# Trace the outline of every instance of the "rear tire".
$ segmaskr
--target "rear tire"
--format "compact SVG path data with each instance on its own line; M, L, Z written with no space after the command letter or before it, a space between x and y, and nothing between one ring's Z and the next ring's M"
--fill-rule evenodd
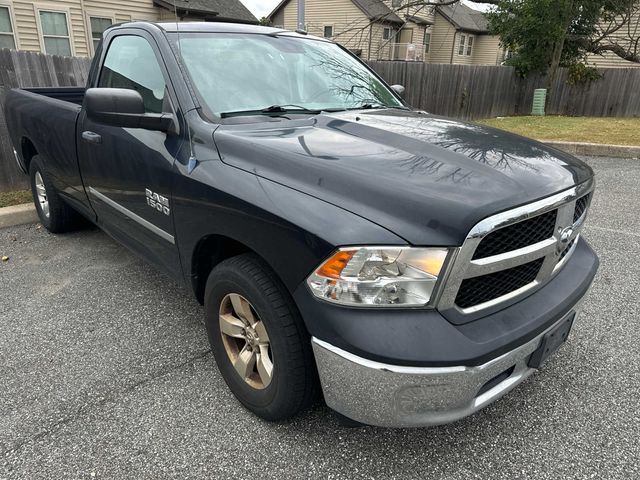
M39 155L35 155L31 160L29 168L31 188L35 206L41 223L46 229L52 233L63 233L71 230L75 227L78 215L72 208L63 201L53 185L44 167L44 163L43 158Z
M289 418L310 407L318 395L318 380L310 339L296 306L284 286L265 262L255 254L244 254L221 262L210 272L205 291L205 321L210 342L220 373L235 396L246 408L265 420L276 421Z

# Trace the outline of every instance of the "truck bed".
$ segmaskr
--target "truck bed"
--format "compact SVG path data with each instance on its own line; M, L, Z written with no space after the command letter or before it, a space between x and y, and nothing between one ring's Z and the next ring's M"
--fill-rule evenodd
M62 195L84 196L78 189L81 182L77 159L76 132L77 122L86 88L68 87L48 88L13 89L8 92L5 101L5 110L7 125L13 144L18 147L18 163L26 173L29 168L29 154L34 151L44 158L55 186Z
M81 106L84 99L86 88L82 87L46 87L42 88L26 88L22 90L47 97L54 99L72 103Z

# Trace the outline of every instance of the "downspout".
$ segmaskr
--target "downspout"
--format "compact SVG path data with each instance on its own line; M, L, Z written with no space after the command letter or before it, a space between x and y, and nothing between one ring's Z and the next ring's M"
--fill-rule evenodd
M458 31L457 28L454 33L453 42L451 52L450 64L453 64L453 60L456 44L456 39Z
M82 14L85 34L85 39L87 51L88 53L92 53L93 47L93 42L92 38L91 29L90 19L88 16L84 6L84 0L80 0L80 6ZM72 32L68 32L70 33L70 40L72 36ZM92 56L96 54L94 51ZM69 18L70 23L72 18ZM89 24L86 22L89 21Z
M373 24L371 23L370 22L369 29L369 34L368 51L367 58L370 62L371 61L371 57L372 39L372 28Z
M297 20L298 24L297 28L300 32L305 30L305 0L297 0Z

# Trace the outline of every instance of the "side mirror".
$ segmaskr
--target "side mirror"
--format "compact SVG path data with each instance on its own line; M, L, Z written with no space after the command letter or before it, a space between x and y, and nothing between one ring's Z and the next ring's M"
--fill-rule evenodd
M400 96L403 97L403 95L405 91L405 87L401 85L396 84L391 86L391 89Z
M166 113L145 113L145 109L143 99L139 92L130 89L110 88L89 88L85 94L84 106L88 118L98 123L112 126L128 128L141 128L149 130L168 132L175 129L174 115Z

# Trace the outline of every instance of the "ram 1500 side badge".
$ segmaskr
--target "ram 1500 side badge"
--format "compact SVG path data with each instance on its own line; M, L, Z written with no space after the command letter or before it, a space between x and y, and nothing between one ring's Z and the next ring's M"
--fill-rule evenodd
M153 192L149 189L145 189L146 193L146 201L149 206L166 215L170 214L169 202L168 198Z

